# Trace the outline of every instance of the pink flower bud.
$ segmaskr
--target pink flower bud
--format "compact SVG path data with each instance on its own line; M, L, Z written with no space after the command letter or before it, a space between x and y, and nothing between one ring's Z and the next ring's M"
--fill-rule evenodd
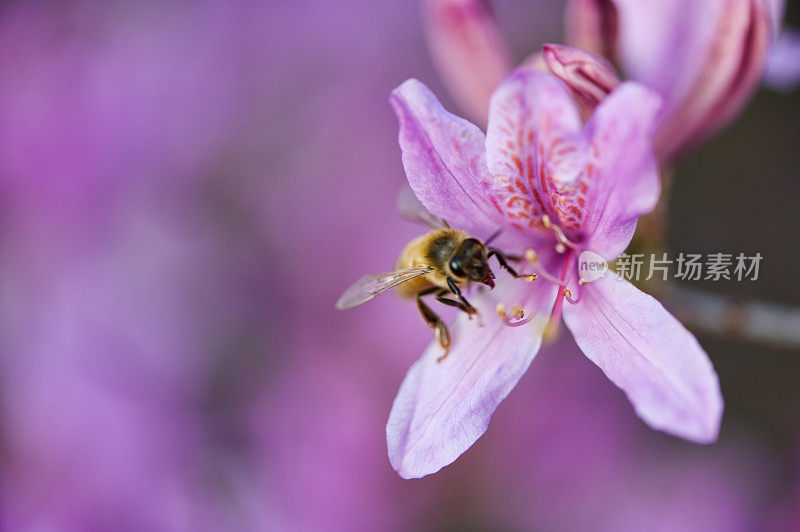
M659 91L665 101L656 136L656 151L661 159L671 159L709 137L728 124L745 105L762 79L767 52L776 27L777 0L674 0L571 0L567 12L567 29L571 44L599 53L618 63L627 78L641 82Z
M576 47L602 55L613 61L616 48L616 43L618 28L617 11L612 0L570 0L567 5L566 20L566 27L567 41Z
M479 0L425 0L424 6L426 16L429 45L434 59L450 92L469 115L481 124L486 123L490 95L502 78L512 67L508 52L487 2Z
M584 118L588 117L594 109L611 91L619 85L620 81L612 65L604 58L595 54L567 46L546 43L543 47L543 57L549 70L567 84L580 107Z
M713 38L704 46L696 48L692 53L701 54L704 59L702 67L689 92L681 99L677 94L673 112L663 117L656 136L656 149L659 154L668 158L692 148L726 126L743 108L757 88L763 75L770 39L770 14L761 0L728 0L717 13Z

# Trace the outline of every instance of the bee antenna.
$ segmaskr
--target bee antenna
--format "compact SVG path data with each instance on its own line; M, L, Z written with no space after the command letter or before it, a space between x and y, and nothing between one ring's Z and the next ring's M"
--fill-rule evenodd
M496 238L502 233L503 229L502 227L496 231L489 237L488 237L484 243L486 244L484 245L488 245Z

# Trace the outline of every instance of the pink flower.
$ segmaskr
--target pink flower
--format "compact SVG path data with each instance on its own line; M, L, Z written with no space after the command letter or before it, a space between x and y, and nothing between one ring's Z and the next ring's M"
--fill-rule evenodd
M567 42L578 50L560 46L558 54L547 60L547 67L570 84L576 84L582 109L586 104L582 99L591 82L598 82L597 90L606 87L613 70L603 56L618 65L626 79L637 81L659 92L664 102L656 127L655 150L659 160L669 161L697 145L723 128L743 109L762 79L771 45L777 33L783 5L781 0L569 0L566 12ZM486 2L478 0L427 0L428 38L433 56L445 82L461 106L481 124L485 123L488 98L511 63L501 32ZM784 46L778 64L779 76L797 62L797 54ZM536 18L548 17L547 6L540 6Z
M628 283L611 276L581 286L577 280L579 254L591 250L610 261L625 249L633 234L638 216L653 209L659 193L659 182L651 146L652 131L659 107L659 96L637 83L623 83L609 94L585 125L568 90L556 77L522 68L505 80L492 95L486 136L474 125L445 111L432 93L417 80L408 80L393 92L391 100L400 122L400 143L409 184L426 207L452 225L485 237L502 227L501 248L516 253L533 247L539 255L534 267L540 278L531 284L499 274L496 290L471 293L470 297L484 318L482 327L460 315L451 330L454 341L448 358L438 364L439 345L431 345L408 373L395 400L387 426L388 451L393 466L404 478L423 477L452 462L485 432L492 413L520 379L539 349L546 327L556 325L562 314L578 345L627 395L639 416L650 426L699 443L716 440L723 405L717 379L707 356L692 335L654 299ZM525 318L513 322L496 312L497 304L523 307Z
M659 159L672 159L719 131L733 119L749 100L761 80L771 40L775 33L782 2L778 0L656 0L644 2L639 0L570 0L567 11L567 31L570 44L605 56L619 64L626 78L640 82L655 90L663 97L664 103L661 115L658 119L655 147Z

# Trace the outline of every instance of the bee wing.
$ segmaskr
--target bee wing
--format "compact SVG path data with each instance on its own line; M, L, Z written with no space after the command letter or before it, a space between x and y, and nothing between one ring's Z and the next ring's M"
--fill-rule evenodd
M340 310L348 309L361 304L373 298L383 292L393 287L430 272L433 269L429 267L419 267L421 268L398 269L386 273L365 275L343 293L336 303L336 308Z
M428 211L416 196L410 186L406 185L400 193L397 204L398 212L404 217L412 221L421 222L435 229L446 228L450 226L442 219Z

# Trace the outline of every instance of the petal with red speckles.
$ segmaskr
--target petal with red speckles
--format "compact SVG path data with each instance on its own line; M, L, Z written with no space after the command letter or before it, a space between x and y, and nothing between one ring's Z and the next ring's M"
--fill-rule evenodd
M659 182L651 147L654 121L661 99L653 92L638 84L626 83L616 88L596 110L589 122L583 127L575 104L564 84L552 75L520 69L500 85L492 100L487 138L487 157L490 171L494 174L495 204L513 226L538 236L542 234L542 219L545 215L562 228L567 237L582 241L592 250L611 260L623 251L632 236L638 216L651 210L655 206L659 191Z
M490 170L494 176L495 204L513 226L526 231L541 231L542 216L547 215L553 220L575 229L580 226L580 214L576 206L564 202L569 198L564 192L573 188L584 170L585 145L581 133L582 122L577 107L565 85L552 75L520 68L503 82L492 97L486 143L487 157Z

